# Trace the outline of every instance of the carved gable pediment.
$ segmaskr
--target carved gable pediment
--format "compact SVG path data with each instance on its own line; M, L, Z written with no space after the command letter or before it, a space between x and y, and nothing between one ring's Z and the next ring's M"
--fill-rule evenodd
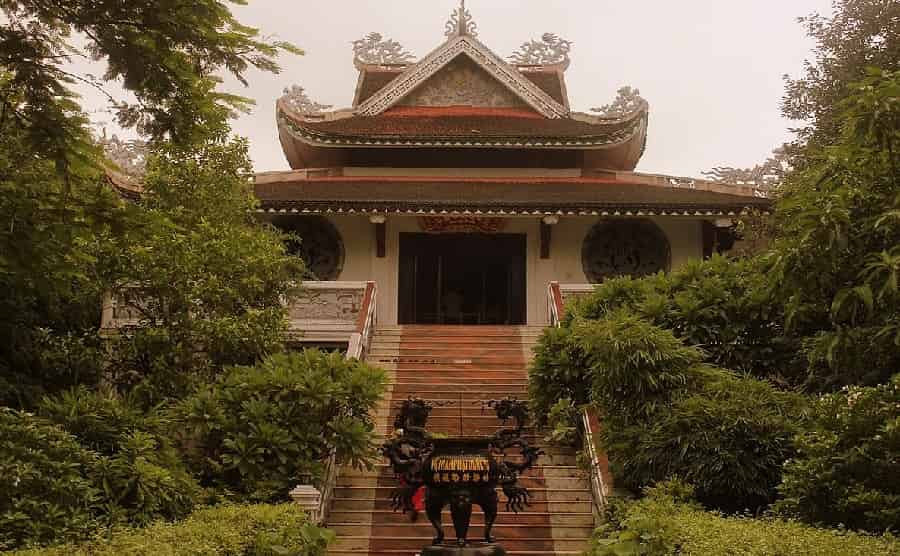
M465 104L476 106L529 107L547 118L562 118L570 116L568 109L552 98L523 75L470 35L460 35L450 39L422 60L408 68L388 85L359 105L356 112L359 116L375 116L399 104L418 106L441 106Z
M399 102L397 106L424 106L431 107L454 106L466 106L500 108L530 108L521 98L481 67L465 54L461 54L413 90Z

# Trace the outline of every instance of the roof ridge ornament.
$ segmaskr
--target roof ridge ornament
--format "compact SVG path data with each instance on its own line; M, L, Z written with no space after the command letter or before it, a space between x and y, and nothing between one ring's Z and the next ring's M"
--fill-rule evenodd
M291 108L296 112L304 116L319 116L325 111L332 108L334 106L317 103L311 100L303 87L296 84L284 89L281 99Z
M622 118L637 111L649 103L640 95L639 89L628 86L624 86L617 90L617 96L613 102L598 108L590 108L591 112L596 112L601 117L605 119L617 119Z
M560 37L553 33L544 33L540 41L532 40L524 43L508 58L512 63L523 66L531 66L554 65L562 64L567 68L570 61L569 56L573 43Z
M362 39L353 41L354 62L358 65L406 65L414 61L414 56L398 42L390 39L385 39L381 33L371 32Z
M445 26L445 36L449 39L460 36L465 36L478 37L477 25L468 9L466 7L465 0L460 0L460 7L455 10L451 15Z

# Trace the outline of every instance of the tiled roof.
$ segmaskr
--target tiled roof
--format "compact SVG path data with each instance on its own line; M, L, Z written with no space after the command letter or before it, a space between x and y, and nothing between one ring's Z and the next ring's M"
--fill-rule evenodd
M395 78L402 73L402 70L367 70L361 71L359 87L355 104L362 103L383 88Z
M320 146L452 146L456 143L477 146L539 147L546 148L587 148L620 144L639 136L646 121L646 111L637 111L628 118L594 123L573 118L548 119L529 109L506 108L452 107L395 107L380 115L371 117L355 116L330 120L311 121L300 117L279 103L279 124L300 140Z
M478 213L499 214L600 214L631 213L724 215L738 214L752 208L767 210L772 202L768 199L713 191L626 181L615 178L574 177L570 178L458 178L432 177L310 177L301 171L258 175L255 190L264 210L327 212Z
M567 106L568 102L567 94L564 87L562 73L555 71L526 71L523 75L558 102Z

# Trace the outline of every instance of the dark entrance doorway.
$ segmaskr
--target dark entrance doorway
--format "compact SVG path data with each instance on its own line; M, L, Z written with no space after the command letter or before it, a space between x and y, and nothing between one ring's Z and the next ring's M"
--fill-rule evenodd
M526 235L502 234L428 234L400 233L399 324L520 325L526 322Z

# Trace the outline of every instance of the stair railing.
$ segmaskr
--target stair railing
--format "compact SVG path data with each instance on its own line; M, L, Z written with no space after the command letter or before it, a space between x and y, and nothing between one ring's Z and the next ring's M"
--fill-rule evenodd
M356 329L350 338L346 357L350 359L364 360L368 352L371 341L371 337L377 322L377 290L375 282L369 281L366 286L366 289L360 311Z
M584 408L581 417L580 430L583 447L588 456L590 468L589 472L593 504L596 516L602 514L606 507L609 493L608 486L604 478L596 441L598 432L595 425L596 421L593 417L589 408ZM548 303L550 323L551 327L561 328L565 310L561 287L559 282L551 282L548 287Z

